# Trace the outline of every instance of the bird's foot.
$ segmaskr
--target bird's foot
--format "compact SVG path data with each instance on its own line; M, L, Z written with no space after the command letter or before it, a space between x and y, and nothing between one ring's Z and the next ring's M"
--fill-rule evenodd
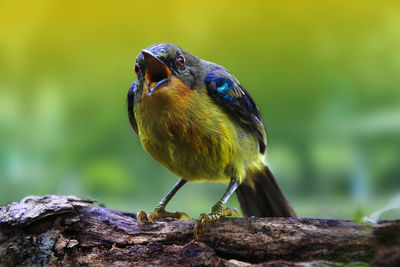
M202 213L196 223L194 231L194 236L197 241L198 239L198 232L204 232L204 226L208 223L213 221L218 220L222 217L225 217L232 216L235 214L239 217L241 216L236 208L225 208L224 210L222 204L218 202L218 203L214 205L210 213L208 214Z
M162 218L166 218L181 219L182 217L186 217L187 219L191 218L184 212L171 212L165 211L164 207L156 207L153 212L148 214L145 212L141 210L137 215L137 220L139 225L144 221L149 221L153 224L155 220Z

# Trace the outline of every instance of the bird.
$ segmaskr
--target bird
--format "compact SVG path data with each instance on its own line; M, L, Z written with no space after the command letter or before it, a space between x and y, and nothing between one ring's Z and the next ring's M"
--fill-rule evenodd
M147 220L151 222L163 218L189 218L186 212L168 212L165 207L178 190L187 182L227 183L228 187L218 202L213 205L210 212L200 214L194 229L194 237L198 240L198 234L203 231L206 224L226 216L239 215L238 210L234 208L226 208L225 205L232 194L236 192L243 214L247 217L296 217L296 214L278 185L270 169L265 162L267 139L263 120L260 112L254 101L235 76L222 66L199 58L187 51L172 43L161 43L151 45L138 53L134 67L136 81L130 86L127 96L128 118L133 129L138 135L141 145L151 156L179 178L178 182L150 213L140 211L137 215L138 223Z

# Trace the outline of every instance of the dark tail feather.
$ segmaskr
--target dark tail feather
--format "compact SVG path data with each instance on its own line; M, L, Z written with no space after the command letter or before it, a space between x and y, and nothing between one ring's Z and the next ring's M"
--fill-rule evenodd
M236 191L242 211L246 217L252 216L261 217L297 217L294 211L278 186L273 175L267 166L265 169L252 175L254 185L254 189L245 182L238 187Z

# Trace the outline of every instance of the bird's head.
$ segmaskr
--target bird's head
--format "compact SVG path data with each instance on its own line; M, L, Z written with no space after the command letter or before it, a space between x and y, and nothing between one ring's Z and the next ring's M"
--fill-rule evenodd
M172 78L177 78L182 82L192 89L196 88L201 72L200 59L199 59L183 49L171 43L162 43L153 45L141 50L136 59L135 70L137 77L136 88L143 92L144 88L148 95L150 95L156 91L168 86Z

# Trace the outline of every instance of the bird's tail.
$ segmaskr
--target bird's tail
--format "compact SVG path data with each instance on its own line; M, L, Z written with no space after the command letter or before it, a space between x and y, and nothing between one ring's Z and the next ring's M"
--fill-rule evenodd
M246 217L252 216L261 217L296 217L296 215L286 198L278 186L273 175L266 165L265 168L249 174L248 181L243 182L237 189L236 191L242 211Z

